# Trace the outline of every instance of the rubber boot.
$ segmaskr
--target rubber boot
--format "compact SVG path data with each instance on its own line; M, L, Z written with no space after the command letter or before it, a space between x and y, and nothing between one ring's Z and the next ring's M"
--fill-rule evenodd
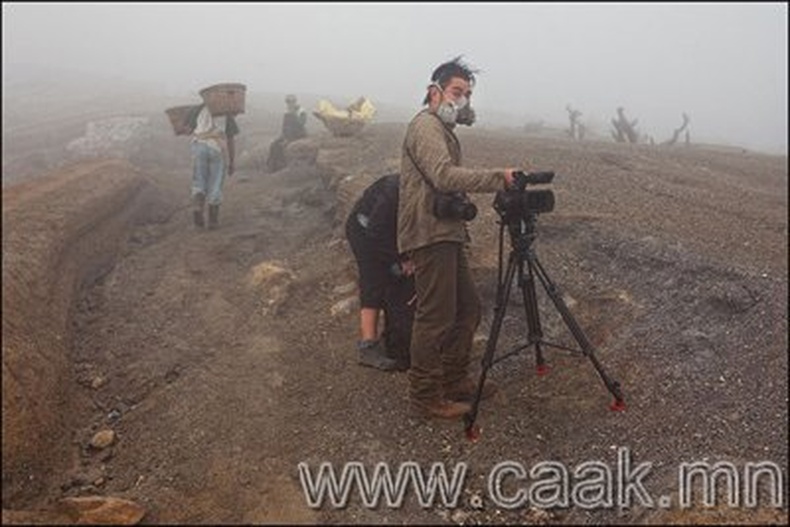
M219 221L219 204L215 205L209 205L208 210L208 229L216 229L219 224L218 219Z
M205 201L205 195L202 193L198 193L193 196L193 222L196 227L201 228L205 226L204 219L204 212L203 212Z

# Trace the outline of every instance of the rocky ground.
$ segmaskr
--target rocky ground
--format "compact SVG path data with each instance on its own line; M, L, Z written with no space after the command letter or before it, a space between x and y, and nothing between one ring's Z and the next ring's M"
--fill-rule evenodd
M272 175L259 170L272 131L249 127L239 172L228 182L218 231L198 231L191 224L188 207L189 168L185 140L164 137L165 128L136 142L131 159L160 193L140 222L128 229L117 264L78 293L72 320L71 379L90 404L73 415L71 451L41 492L3 494L4 521L38 521L61 498L98 495L129 499L144 509L143 523L787 523L787 158L708 146L667 148L570 141L472 129L459 130L468 166L513 166L554 171L555 211L539 216L534 247L541 262L593 345L606 371L621 383L627 410L610 412L611 398L589 360L578 353L546 347L550 375L536 376L531 349L496 363L489 373L502 392L479 408L480 441L468 442L460 422L431 422L413 418L408 410L406 373L383 373L356 365L355 267L341 230L350 202L372 178L396 167L404 126L374 123L357 138L338 139L316 129L304 150L317 154ZM345 507L309 508L297 466L303 462L315 472L324 461L339 469L355 461L371 472L382 461L394 470L408 462L469 467L457 504L422 507L411 490L400 507L368 507L354 489ZM526 501L509 510L494 498L487 484L496 465L509 461L530 470L553 460L568 469L570 491L584 477L573 469L588 461L612 468L615 503L587 509L574 502L545 509ZM690 509L679 506L678 466L694 461L728 463L743 475L746 464L764 462L782 469L782 508L772 508L766 484L757 507L702 506L699 488ZM481 213L471 225L471 261L485 309L475 353L481 354L490 329L496 290L498 225L490 194L474 196ZM623 458L652 467L643 482L654 503L632 496L630 506L618 507L617 468ZM544 291L537 289L545 339L572 348L578 348ZM498 351L523 342L527 326L519 293L511 295ZM525 479L509 478L502 494L512 497L546 474L535 473ZM90 444L99 431L113 431L107 446ZM83 153L89 141L65 142ZM35 148L12 160L20 164Z

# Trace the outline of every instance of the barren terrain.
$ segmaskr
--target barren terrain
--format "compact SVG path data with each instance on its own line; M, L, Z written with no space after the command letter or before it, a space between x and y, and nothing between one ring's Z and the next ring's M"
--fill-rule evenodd
M202 232L191 225L188 204L190 169L187 139L172 137L163 112L148 115L146 132L120 160L98 160L64 146L84 133L72 117L4 129L3 176L3 374L42 391L36 403L59 424L53 429L11 429L5 388L3 437L39 453L44 466L3 468L3 521L54 521L49 511L64 497L102 495L132 500L146 509L142 523L787 523L788 401L787 397L788 158L706 145L666 147L575 141L484 129L459 129L467 166L513 166L554 171L555 211L539 216L535 251L589 338L607 372L621 383L627 410L610 412L611 397L584 355L546 348L550 375L537 377L531 351L498 362L489 373L502 392L480 406L481 440L468 442L460 422L430 422L409 414L406 373L382 373L356 365L355 267L341 227L351 202L372 179L397 167L404 123L373 123L355 138L332 138L313 121L305 155L280 172L264 175L261 163L280 119L253 110L238 119L242 129L239 170L227 183L219 230ZM614 467L626 448L632 465L652 463L645 485L656 502L652 507L633 497L631 507L503 507L490 498L487 479L498 462L517 462L528 468L551 460L572 468L590 460ZM296 465L332 462L338 471L354 460L372 471L377 463L429 465L467 463L469 469L457 507L422 506L410 491L401 507L367 507L354 491L345 508L309 508ZM730 463L741 470L748 463L769 462L783 469L782 508L772 508L765 486L757 507L702 507L699 495L690 510L678 506L678 465L693 461ZM480 213L470 226L472 263L485 310L475 351L481 354L490 328L497 276L498 217L488 195L476 195ZM53 313L64 320L58 339L64 375L25 380L26 337L53 324ZM523 340L527 329L519 294L512 295L500 340L502 350ZM572 348L575 343L543 291L537 290L546 338ZM103 242L73 253L102 255L88 273L68 248L92 238L95 231ZM113 430L114 444L102 450L88 446L96 431ZM29 292L53 273L76 283ZM93 200L111 187L129 200L112 204ZM37 299L65 306L52 313L26 307ZM505 494L512 496L528 483L511 478ZM66 247L48 252L37 245L59 244Z

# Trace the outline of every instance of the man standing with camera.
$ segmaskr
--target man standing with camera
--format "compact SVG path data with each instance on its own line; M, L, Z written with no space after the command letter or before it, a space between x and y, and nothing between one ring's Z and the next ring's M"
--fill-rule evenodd
M460 417L472 409L468 402L475 396L477 384L469 372L473 337L481 317L480 302L464 251L468 237L465 222L473 218L476 210L464 192L496 192L512 185L514 169L474 169L461 167L461 146L454 132L456 124L472 125L475 114L469 103L475 79L474 72L457 57L437 67L432 74L424 101L427 106L414 117L408 126L402 152L398 215L398 250L413 261L417 302L411 340L410 397L414 409L422 416L452 419ZM492 394L496 387L489 383L484 386L483 397Z

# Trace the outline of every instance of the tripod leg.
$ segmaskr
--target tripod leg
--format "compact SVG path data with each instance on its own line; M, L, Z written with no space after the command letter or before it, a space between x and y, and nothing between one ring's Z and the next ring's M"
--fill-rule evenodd
M538 375L544 375L548 372L541 346L543 334L539 316L534 274L532 262L528 258L527 271L525 274L524 269L523 260L519 263L520 279L519 285L522 290L523 300L525 308L528 331L528 345L534 344L536 353L536 369Z
M624 404L619 382L612 380L607 374L598 360L595 355L593 346L571 313L561 296L558 289L548 276L545 270L538 260L536 255L533 254L530 262L534 266L536 273L548 295L551 299L561 316L566 325L582 349L584 355L588 357L609 391L615 396L615 401L611 407L612 410L620 410L624 409Z
M466 435L472 440L476 439L476 434L474 426L485 380L489 369L493 363L493 357L497 344L499 335L504 318L513 280L517 265L515 252L510 254L507 270L503 281L498 284L496 304L494 308L494 317L483 357L481 361L481 372L475 395L470 412L464 416Z

